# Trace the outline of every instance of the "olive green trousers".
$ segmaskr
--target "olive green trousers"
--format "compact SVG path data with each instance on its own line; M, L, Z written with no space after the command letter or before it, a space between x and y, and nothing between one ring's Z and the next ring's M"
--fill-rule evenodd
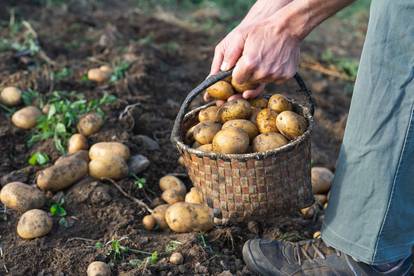
M329 204L322 232L322 239L328 244L360 261L371 264L384 264L409 256L414 242L414 66L414 0L372 0L369 24L354 91L344 138L338 161Z

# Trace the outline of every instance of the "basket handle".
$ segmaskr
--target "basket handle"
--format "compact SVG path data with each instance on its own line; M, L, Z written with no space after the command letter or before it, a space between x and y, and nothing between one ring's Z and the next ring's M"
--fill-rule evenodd
M207 88L213 84L231 75L233 70L233 69L226 71L220 71L219 73L210 76L202 82L189 93L183 102L178 113L174 123L171 135L171 141L174 143L178 141L180 135L180 131L181 123L183 120L188 108L193 100L201 93ZM311 91L307 87L305 83L301 77L297 72L294 77L300 88L300 89L305 95L309 103L309 108L312 116L314 112L314 102L311 95Z

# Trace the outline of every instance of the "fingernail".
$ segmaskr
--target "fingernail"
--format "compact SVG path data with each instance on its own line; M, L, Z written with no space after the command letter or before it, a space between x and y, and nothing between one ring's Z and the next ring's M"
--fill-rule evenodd
M227 62L223 62L220 68L221 71L226 71L230 69L228 68L229 66Z

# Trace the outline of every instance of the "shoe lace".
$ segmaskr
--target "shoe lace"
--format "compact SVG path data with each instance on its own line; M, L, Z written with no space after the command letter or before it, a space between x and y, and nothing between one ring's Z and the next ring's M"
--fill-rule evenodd
M296 259L300 266L303 260L307 260L312 261L318 258L326 259L326 256L334 253L338 256L340 256L341 252L333 248L328 246L320 239L316 239L312 240L309 240L296 243L293 244L294 255Z

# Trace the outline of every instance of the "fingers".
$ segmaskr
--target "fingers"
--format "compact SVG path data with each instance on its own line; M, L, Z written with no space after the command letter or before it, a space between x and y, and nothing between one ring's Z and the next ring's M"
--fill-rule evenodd
M264 84L260 84L256 89L252 90L247 90L243 92L242 97L245 99L250 99L255 98L262 94L264 90L265 84L263 83Z
M204 92L203 96L203 100L206 102L208 102L212 100L211 96L208 94L210 93Z
M224 49L221 42L216 46L213 59L211 67L210 74L211 75L218 73L224 57Z
M252 59L245 57L247 56L242 56L238 61L233 71L232 77L236 83L240 83L239 84L247 82L251 78L253 74L256 69L257 65Z
M235 94L233 95L226 100L229 101L230 101L238 99L242 99L242 95L240 94Z
M239 59L243 51L243 45L242 41L239 41L242 39L238 39L238 41L232 41L225 50L224 53L223 62L221 65L220 70L225 71L227 71L234 67L236 63Z
M217 100L216 103L216 105L220 107L221 106L226 102L222 100Z

